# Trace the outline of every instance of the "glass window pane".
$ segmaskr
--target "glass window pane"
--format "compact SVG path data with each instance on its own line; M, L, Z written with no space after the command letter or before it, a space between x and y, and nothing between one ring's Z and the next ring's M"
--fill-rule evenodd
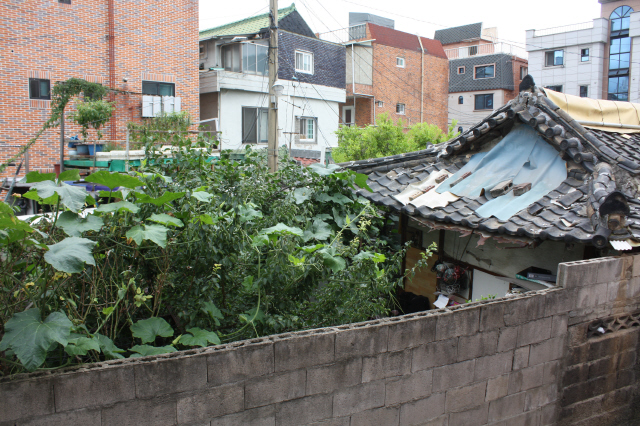
M487 109L493 109L493 95L486 95L486 105Z
M260 109L260 113L259 128L259 132L260 142L268 142L268 109Z
M608 88L608 92L611 93L616 93L618 90L618 78L616 77L612 77L614 78L609 78Z
M268 67L267 64L267 53L268 49L262 46L258 46L260 47L257 47L257 72L260 74L267 74Z
M612 70L618 69L620 68L619 57L621 55L613 55L611 56L610 57L610 61L609 68Z
M493 65L491 66L486 67L485 77L494 77L494 74L495 68Z
M173 85L171 84L164 84L160 83L159 85L158 83L158 91L160 96L174 96Z
M307 139L313 139L314 133L314 121L311 119L307 119Z
M629 29L630 27L630 19L629 17L625 17L621 19L621 29Z
M475 109L478 110L483 109L483 99L482 95L476 95L475 98Z
M40 98L48 98L49 96L49 81L47 80L40 80L40 84L39 93Z
M613 19L611 22L611 31L619 31L621 28L621 19Z
M30 98L38 98L39 96L39 85L38 80L34 79L30 79L29 86L30 94Z
M545 57L546 57L546 61L545 62L546 66L552 66L553 64L553 52L546 52Z
M620 39L620 53L625 53L630 52L631 44L631 39L630 37L627 37Z
M628 101L628 94L624 93L618 93L616 96L617 100L622 101Z
M616 54L620 52L620 39L613 39L611 40L610 49L610 54Z
M243 108L243 142L250 143L256 143L256 139L257 131L256 127L257 121L257 112L256 108Z
M629 68L630 66L630 55L629 53L626 53L619 55L620 56L619 61L620 61L619 68Z
M617 92L621 93L624 92L624 93L628 92L628 86L629 78L628 76L618 77L618 88Z
M248 70L248 66L249 62L248 58L249 50L249 45L244 44L242 48L243 56L243 62L242 60L243 66L243 72L247 72Z
M564 52L560 50L561 51L555 51L554 54L554 65L563 65L563 54Z
M302 55L301 53L296 52L295 57L295 68L298 69L302 69L302 64L303 60Z

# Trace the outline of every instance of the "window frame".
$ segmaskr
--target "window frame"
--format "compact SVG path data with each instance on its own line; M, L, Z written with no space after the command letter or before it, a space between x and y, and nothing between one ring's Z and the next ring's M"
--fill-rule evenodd
M495 63L492 63L488 64L474 65L474 72L473 74L474 80L483 80L487 79L496 78L496 65ZM493 69L493 75L489 77L478 77L478 68L486 68L488 67L492 67Z
M49 79L33 78L29 78L28 89L29 95L29 99L36 100L51 100L51 80ZM40 93L40 84L38 84L42 82L46 82L48 86L47 90L47 94L43 96ZM38 91L37 96L34 96L32 88L33 83L38 83L36 86Z
M564 57L565 57L564 53L564 49L557 49L553 50L545 51L545 67L562 67L565 65L564 62ZM556 59L555 54L556 52L562 52L562 63L557 65L555 60ZM549 63L548 58L549 54L551 54L553 59L552 63L550 66Z
M528 76L528 66L520 66L520 80L524 79L524 76L525 78L527 74Z
M401 115L406 115L406 104L402 103L397 103L396 106L396 114Z
M175 83L167 82L155 81L147 80L143 80L142 83L142 93L143 95L154 96L170 96L175 97L176 95L176 87ZM158 92L160 92L160 85L166 85L171 87L172 89L172 95L162 95ZM150 85L148 84L152 84L156 85L156 93L145 93L145 84Z
M396 67L403 68L405 68L405 63L406 65L405 58L403 57L396 57Z
M462 75L465 74L466 70L466 67L464 66L459 66L457 69L457 73L458 75Z
M547 89L558 92L559 93L563 93L563 85L547 85L549 86L544 86L545 89Z
M268 108L251 106L241 106L241 144L250 144L255 145L268 143ZM252 129L255 127L256 136L255 141L247 141L248 135L245 135L245 110L255 110L256 118L255 125L250 128ZM267 116L266 123L262 124L267 126L266 139L261 139L260 137L261 131L260 116L266 112Z
M474 111L483 111L494 110L494 93L483 93L481 94L475 94L474 97ZM478 108L478 100L480 96L484 99L483 103L484 107L482 108ZM491 100L491 106L487 108L487 102L486 100L490 98Z
M579 96L584 98L588 98L589 85L579 85ZM583 95L583 87L585 90L584 97Z
M581 48L581 51L580 56L581 54L580 61L582 63L591 61L590 60L590 48ZM586 54L585 56L585 52L586 50Z
M314 75L314 56L313 52L295 49L294 54L294 68L296 72L299 72ZM298 67L298 54L302 55L303 59L303 67L304 65L304 57L307 56L310 58L310 70L306 70Z
M316 143L317 141L318 128L317 125L317 117L301 116L299 119L300 127L299 131L301 131L304 127L305 133L300 132L300 136L299 141L301 143ZM312 138L308 138L309 134L308 133L309 128L308 127L308 123L312 123L312 131L313 133Z
M458 98L458 105L463 105L464 103L464 98L461 94Z

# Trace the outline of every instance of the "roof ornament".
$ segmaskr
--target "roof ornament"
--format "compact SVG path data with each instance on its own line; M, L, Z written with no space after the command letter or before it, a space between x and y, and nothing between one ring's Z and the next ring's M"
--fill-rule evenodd
M532 92L535 86L535 82L532 76L528 74L523 78L519 86L519 92L529 91Z

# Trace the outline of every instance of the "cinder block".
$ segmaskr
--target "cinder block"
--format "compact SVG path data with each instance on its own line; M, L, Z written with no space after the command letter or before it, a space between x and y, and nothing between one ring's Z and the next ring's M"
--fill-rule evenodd
M385 405L389 406L394 404L422 398L431 395L432 391L433 370L422 370L408 375L386 380L386 392Z
M577 291L575 288L570 289L560 289L546 293L545 308L545 316L549 316L566 313L575 308Z
M557 283L558 287L571 288L594 284L597 282L598 270L600 263L600 259L592 259L590 260L565 263L558 265L558 274Z
M400 407L400 426L411 425L418 425L429 424L426 422L439 418L444 413L445 401L445 393L440 393L429 396L431 397L404 404Z
M376 356L363 358L362 363L362 382L367 382L380 379L408 374L411 370L411 365L412 353L410 349L394 352L386 352Z
M207 386L207 364L205 355L184 357L165 359L160 359L150 362L140 363L134 366L135 374L135 379L136 397L141 398L148 398L171 393L177 393L192 390L202 389Z
M99 368L56 376L53 382L56 408L57 412L107 405L115 402L135 399L134 367L130 365L113 368Z
M475 371L475 381L483 380L491 377L495 377L511 371L513 359L513 352L503 352L495 355L479 358L476 360Z
M509 380L509 374L505 374L494 378L490 378L487 383L486 401L490 401L504 397L508 394Z
M474 408L468 409L464 411L451 413L449 417L449 425L453 426L458 425L462 426L471 425L483 425L487 424L488 418L488 411L489 403L484 402L480 405Z
M313 334L301 336L297 336L290 338L276 341L274 344L275 356L275 371L277 372L297 369L312 366L331 363L335 360L335 333L327 333L325 334Z
M51 426L88 425L101 425L101 408L93 408L91 409L84 409L53 414L42 417L35 418L17 423L21 426L38 426L42 425Z
M419 346L430 342L435 339L437 316L428 316L392 323L389 327L389 332L388 351L397 351L408 348Z
M389 326L379 326L362 327L336 332L335 351L336 360L353 357L375 355L387 351L388 335Z
M487 387L487 382L482 382L457 388L453 388L446 391L445 410L447 412L453 412L462 411L483 404L485 399Z
M449 313L437 315L436 340L444 340L459 336L471 335L476 333L479 328L480 309L477 308L471 309L460 310Z
M494 354L496 353L498 341L498 331L494 330L469 336L460 337L458 343L458 361L466 360Z
M608 283L601 283L593 285L579 288L576 297L576 310L593 308L607 301Z
M499 352L503 352L511 350L515 348L517 341L518 327L507 327L503 328L499 331L499 335L497 351Z
M55 412L54 398L54 391L52 382L49 378L43 377L38 377L27 380L19 381L11 381L0 383L0 422L8 422L33 416L52 414Z
M547 426L556 425L558 418L558 412L559 410L557 404L550 404L541 408L540 413L540 426Z
M564 351L565 342L563 337L557 337L531 346L529 360L529 365L531 366L562 358Z
M412 371L417 371L447 364L457 360L458 338L454 338L446 340L431 343L412 349Z
M530 389L541 386L543 385L544 373L544 364L540 364L533 367L511 372L509 379L509 386L508 393L513 394Z
M356 385L362 383L362 373L363 367L362 358L355 358L338 362L332 364L309 368L307 370L307 374L306 395L331 392L338 389Z
M197 393L178 397L177 404L177 418L179 423L187 423L208 421L212 418L218 417L237 412L242 411L244 407L244 387L243 383L234 383L203 390Z
M519 348L514 351L513 370L517 370L528 367L530 348L530 346L525 346Z
M476 365L476 359L443 366L433 370L433 391L435 392L468 384L474 381L474 373Z
M539 425L540 421L540 411L533 411L531 412L526 412L506 419L495 423L491 423L492 426L526 426Z
M614 302L618 300L622 302L626 300L627 298L628 281L625 280L621 281L608 282L607 293L607 302Z
M543 383L546 384L557 383L559 378L560 369L560 365L559 361L551 361L544 364L544 370Z
M166 426L177 424L176 409L176 400L168 397L165 397L148 400L141 400L137 399L125 402L120 402L102 409L102 419L101 426L138 426L143 425Z
M522 324L544 317L545 311L545 302L546 296L542 294L507 301L505 308L505 314L504 318L506 326L513 326Z
M333 415L337 417L349 415L362 411L384 406L385 394L385 385L384 380L371 382L348 388L340 389L334 394L333 401Z
M567 387L579 383L586 382L588 375L588 364L580 364L573 366L569 366L563 370L562 377L562 386Z
M640 295L640 277L634 277L628 280L627 279L627 284L626 295L628 299L634 299L639 297Z
M557 337L562 336L566 334L568 329L568 315L554 315L553 319L551 331L551 337Z
M311 423L307 426L350 426L350 421L351 417L347 416L346 417L334 418Z
M243 411L237 413L211 419L210 426L275 426L276 422L275 415L275 404Z
M208 373L208 385L215 386L230 383L253 377L257 377L272 373L274 372L274 348L273 343L262 343L243 346L230 350L225 350L208 355L207 359Z
M332 395L315 395L283 402L276 405L276 425L299 425L306 424L324 419L329 419L332 415Z
M622 258L616 257L610 257L608 258L600 258L598 266L596 282L599 283L606 283L614 281L618 281L626 278L626 271L623 271L623 267L624 263Z
M517 394L507 396L490 402L489 405L489 414L488 418L489 422L499 421L523 413L526 393L522 392Z
M523 346L549 339L551 334L553 317L547 317L541 319L532 321L521 325L518 334L518 339L517 346Z
M484 331L492 330L504 327L504 312L505 306L503 302L498 302L496 303L492 303L482 306L480 310L480 322L479 331L483 332Z
M277 373L250 380L245 383L245 408L251 408L301 397L305 395L306 373L304 369L281 373Z
M557 400L557 387L555 384L547 385L527 390L526 394L525 403L525 411L530 411L551 403Z
M377 425L394 426L398 425L400 409L399 407L382 407L364 411L355 414L351 416L351 421L350 426L366 426Z
M605 376L616 372L617 357L611 356L613 357L608 357L597 360L589 364L588 379L593 379L601 376Z

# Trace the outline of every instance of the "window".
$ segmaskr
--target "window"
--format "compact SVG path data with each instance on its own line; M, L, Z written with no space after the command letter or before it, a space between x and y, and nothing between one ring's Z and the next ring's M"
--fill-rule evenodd
M175 83L156 82L144 81L142 83L142 93L146 95L165 96L175 96Z
M237 72L241 72L241 44L233 44L229 45L222 46L222 60L223 66L226 71Z
M476 45L474 46L469 46L468 50L469 56L474 56L478 54L478 46Z
M300 136L300 142L315 142L316 138L316 118L308 117L300 117L300 131L299 129Z
M524 79L528 73L528 67L522 66L520 68L520 80Z
M458 104L461 104L459 105L463 104L464 100L463 101L463 96L459 96L458 99Z
M588 86L586 85L582 85L580 86L579 87L580 93L580 97L588 97Z
M481 65L475 67L475 79L494 78L495 76L495 65Z
M206 52L206 48L204 44L200 44L199 47L199 54L200 58L202 58L204 57Z
M584 48L586 49L581 49L581 62L585 62L589 61L590 57L590 52L589 48Z
M556 50L554 51L549 51L545 53L545 65L548 66L562 66L564 63L564 51L562 50Z
M242 107L242 143L267 143L268 139L268 108L246 107Z
M558 92L562 92L563 88L563 86L561 85L549 85L551 86L546 86L544 87L550 90Z
M67 4L71 4L71 0L59 0L59 3Z
M314 70L313 59L313 54L308 52L296 51L295 54L295 67L296 71L306 73L313 74Z
M610 16L611 27L610 36L608 84L608 100L628 101L631 40L629 36L630 16L633 10L630 6L620 6L614 10Z
M608 83L608 100L624 101L628 101L629 75L625 76L615 77L610 77Z
M29 98L32 99L50 100L50 80L46 79L29 78Z
M614 10L610 16L611 30L611 37L628 36L629 32L630 22L630 15L633 11L632 7L626 6L620 6Z
M269 47L254 43L236 43L238 44L227 45L222 47L222 58L223 66L226 71L238 72L242 72L251 74L268 75L268 64L267 59Z
M383 107L384 104L383 101L379 101L381 100L377 101L377 106L379 107Z
M397 67L405 68L405 58L397 57L396 59L396 63Z
M628 70L630 62L630 53L631 37L625 37L621 38L610 39L610 45L609 70Z
M458 67L457 73L460 75L463 74L465 74L465 68L463 65L462 67Z
M404 115L405 113L405 104L399 103L396 106L396 113Z
M475 109L478 110L493 110L493 94L481 94L479 95L475 95Z

